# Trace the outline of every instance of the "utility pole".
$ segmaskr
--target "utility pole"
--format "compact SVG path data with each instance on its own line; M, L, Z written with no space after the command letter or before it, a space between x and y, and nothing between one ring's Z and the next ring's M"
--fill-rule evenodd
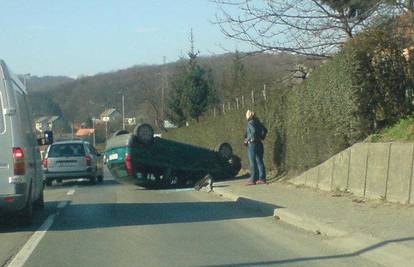
M107 142L108 136L108 121L105 121L105 142Z
M74 121L72 121L71 125L72 135L72 139L74 139Z
M163 60L162 75L161 93L161 118L162 124L164 124L165 112L165 99L166 75L166 69L165 71L166 65L166 56L163 56Z
M124 94L122 94L122 123L123 129L124 131L126 127L125 126L125 101Z
M96 147L96 136L95 123L95 119L96 118L92 117L92 121L93 135L93 146Z

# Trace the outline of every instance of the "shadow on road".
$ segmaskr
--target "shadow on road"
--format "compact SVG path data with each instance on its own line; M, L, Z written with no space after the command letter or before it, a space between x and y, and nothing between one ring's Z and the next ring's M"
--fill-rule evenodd
M49 215L53 214L56 210L56 205L57 207L58 202L46 202L43 210L34 210L33 222L29 225L24 225L21 218L16 214L5 213L0 215L0 233L24 232L31 232L36 231Z
M183 223L202 222L228 220L260 217L264 217L274 215L264 212L246 210L239 207L239 203L230 201L228 202L190 202L168 203L112 203L104 204L72 204L67 207L57 219L50 231L65 231L86 229L99 228L105 228L144 225L153 225Z
M201 265L204 267L233 267L256 266L266 266L281 265L292 264L295 266L305 266L306 262L315 261L319 261L339 259L343 259L355 257L360 256L370 251L395 243L401 243L405 242L414 241L414 236L410 237L395 239L387 240L380 242L359 250L353 252L334 255L325 256L303 257L289 259L285 259L270 261L251 262L241 263L236 263L230 264L232 263L221 265Z

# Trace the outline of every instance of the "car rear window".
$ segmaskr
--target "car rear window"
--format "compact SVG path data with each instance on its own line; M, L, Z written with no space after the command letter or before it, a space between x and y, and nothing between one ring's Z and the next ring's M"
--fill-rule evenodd
M57 144L51 146L48 155L48 157L74 157L85 156L85 152L83 144Z

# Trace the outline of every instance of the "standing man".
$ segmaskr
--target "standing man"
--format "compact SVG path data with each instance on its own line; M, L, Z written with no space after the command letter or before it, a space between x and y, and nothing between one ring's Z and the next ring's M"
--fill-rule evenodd
M247 122L247 126L245 138L244 142L248 149L248 156L250 164L250 172L251 177L246 185L266 184L266 175L265 166L263 160L264 151L264 147L262 142L266 136L267 130L264 126L251 110L247 110L246 115Z

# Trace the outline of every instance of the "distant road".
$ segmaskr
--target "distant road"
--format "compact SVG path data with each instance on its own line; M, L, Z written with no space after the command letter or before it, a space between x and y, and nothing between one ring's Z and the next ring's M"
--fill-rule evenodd
M109 178L107 172L104 184L90 185L86 182L69 182L47 189L46 194L47 205L45 211L37 214L34 226L29 228L20 228L3 222L0 226L0 266L10 263L14 266L152 266L336 266L378 266L359 257L345 255L351 251L338 251L327 246L323 241L323 237L301 231L276 221L267 215L255 211L243 209L233 202L218 198L211 194L196 192L192 190L143 190L133 185L122 185ZM42 224L44 229L37 231Z

